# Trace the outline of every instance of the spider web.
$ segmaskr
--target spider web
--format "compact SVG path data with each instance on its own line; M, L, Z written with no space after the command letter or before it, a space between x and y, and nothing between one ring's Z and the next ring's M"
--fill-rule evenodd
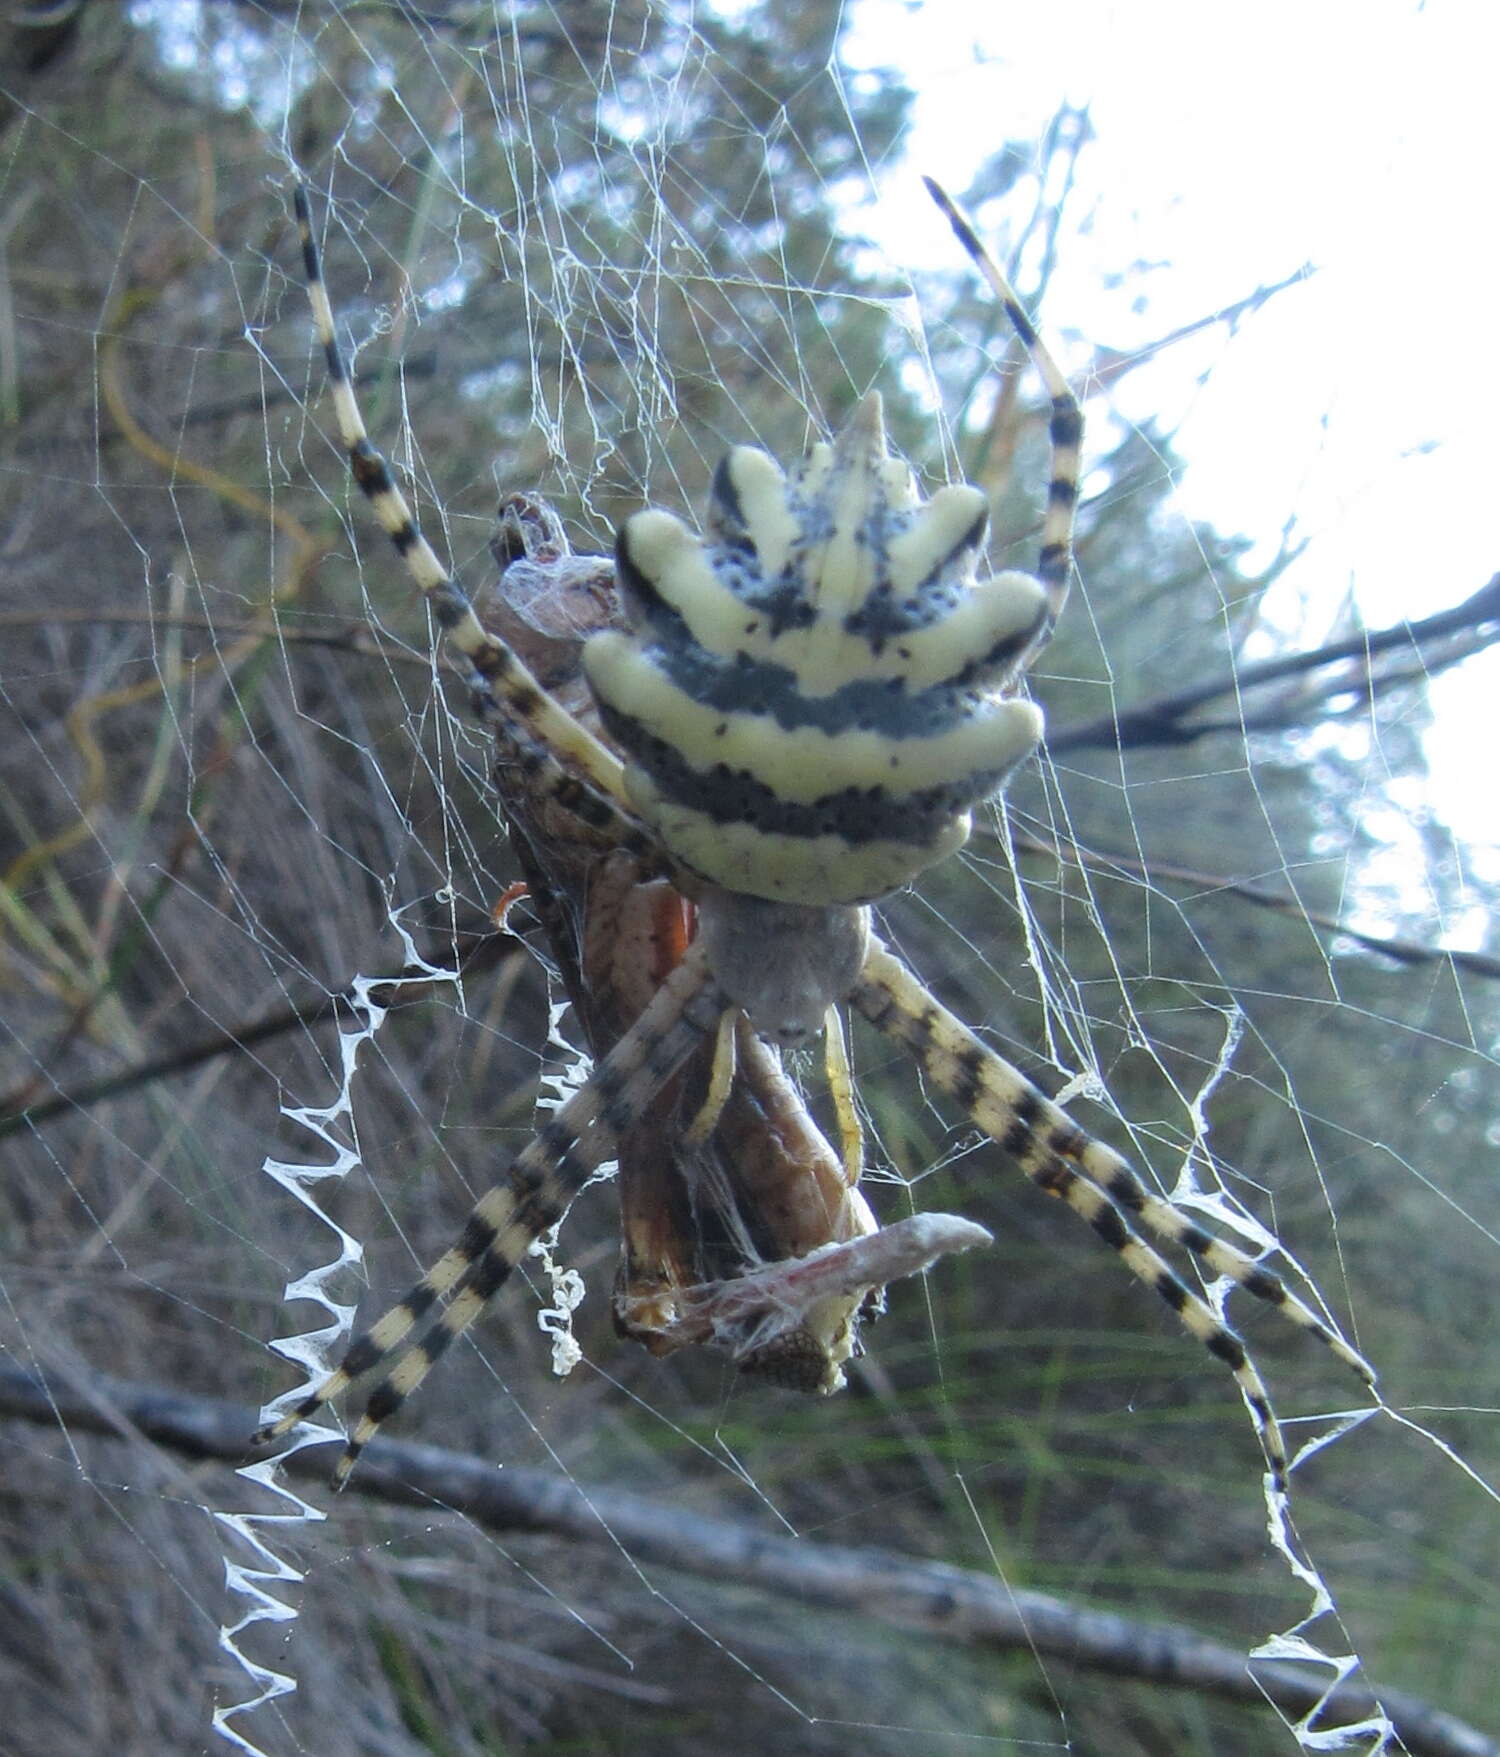
M1046 455L1035 390L940 221L917 204L924 105L877 6L613 7L94 7L5 43L9 207L0 378L10 420L6 706L7 1239L0 1272L7 1452L8 1749L469 1752L587 1739L597 1748L1321 1750L1494 1750L1496 1257L1494 855L1437 818L1427 736L1441 691L1496 630L1488 599L1439 626L1430 581L1401 639L1326 594L1337 544L1296 522L1231 540L1193 517L1176 431L1291 308L1276 262L1184 309L1153 259L1151 191L1125 251L1106 131L1049 88L1026 97L1036 136L952 167L1086 396L1090 434L1076 596L1034 680L1050 745L965 853L885 910L886 930L945 1000L1176 1200L1319 1298L1382 1372L1381 1412L1313 1346L1231 1299L1297 1449L1291 1522L1266 1505L1253 1431L1228 1379L1072 1216L1045 1202L872 1038L854 1043L879 1217L948 1209L988 1226L996 1246L897 1288L844 1397L800 1402L693 1352L658 1361L612 1336L607 1309L619 1234L609 1190L590 1190L551 1247L405 1411L396 1438L448 1449L514 1502L503 1517L428 1456L404 1505L355 1484L335 1503L304 1476L230 1468L259 1402L313 1372L450 1242L468 1205L535 1128L539 1090L578 1071L542 937L490 914L516 873L487 793L487 756L396 560L344 477L286 215L294 163L315 191L330 287L370 427L471 588L485 580L497 488L542 491L591 550L644 501L696 515L718 456L746 438L790 459L877 383L897 442L930 482L967 476L996 494L996 565L1031 565ZM1321 1714L1239 1700L1204 1655L1235 1670L1375 1688ZM1263 442L1316 456L1321 409ZM554 1334L566 1324L580 1364L553 1378ZM1188 1689L1150 1681L1160 1651Z

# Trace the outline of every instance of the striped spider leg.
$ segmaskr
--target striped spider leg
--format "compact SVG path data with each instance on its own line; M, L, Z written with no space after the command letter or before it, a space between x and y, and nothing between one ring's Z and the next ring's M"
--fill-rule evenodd
M508 1168L505 1181L492 1187L472 1208L459 1239L396 1305L356 1338L331 1376L254 1435L252 1446L271 1444L368 1375L380 1373L334 1472L334 1486L343 1486L361 1451L383 1422L414 1392L450 1345L468 1329L543 1233L558 1223L594 1171L615 1153L618 1141L643 1116L651 1099L705 1037L711 1039L726 1003L708 975L702 952L690 949L636 1022L575 1095L548 1120Z
M1335 1329L1254 1258L1217 1238L1146 1186L1124 1157L1088 1135L1016 1068L986 1046L961 1021L938 1002L890 949L876 940L848 1003L914 1056L929 1079L955 1101L963 1114L1012 1158L1027 1178L1088 1222L1138 1279L1158 1293L1192 1335L1229 1367L1254 1418L1276 1490L1285 1489L1287 1458L1282 1434L1263 1380L1241 1339L1136 1231L1133 1221L1192 1255L1206 1272L1229 1279L1316 1337L1371 1389L1376 1384L1373 1368Z
M1145 1285L1153 1287L1193 1335L1230 1368L1256 1423L1276 1490L1284 1489L1287 1465L1284 1441L1263 1382L1243 1343L1134 1231L1132 1217L1160 1238L1187 1251L1211 1274L1227 1278L1316 1337L1372 1391L1377 1377L1370 1363L1273 1273L1245 1253L1217 1239L1147 1187L1120 1154L1091 1138L1011 1064L987 1048L883 946L875 947L849 1003L874 1025L903 1044L970 1120L1008 1153L1031 1181L1081 1215ZM1072 533L1081 440L1081 411L1069 386L969 222L940 185L926 177L925 184L971 260L998 299L1042 378L1051 400L1052 465L1037 576L1046 595L1049 633L1065 605L1072 565Z
M724 1008L700 953L686 959L584 1089L554 1115L471 1212L460 1240L376 1323L356 1337L334 1373L253 1435L252 1446L272 1444L364 1377L380 1374L333 1475L340 1487L377 1426L417 1387L448 1346L469 1326L542 1233L561 1219L568 1205L703 1034L715 1033ZM337 423L353 477L426 600L448 644L467 668L473 709L486 723L502 725L524 761L531 787L545 792L598 834L647 856L652 846L625 806L620 760L549 696L506 642L482 626L466 593L433 551L367 431L338 343L305 191L299 183L293 195L306 287L329 378Z

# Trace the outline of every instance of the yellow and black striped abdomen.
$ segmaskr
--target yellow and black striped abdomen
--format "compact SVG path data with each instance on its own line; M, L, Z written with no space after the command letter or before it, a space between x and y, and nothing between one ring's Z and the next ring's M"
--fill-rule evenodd
M993 794L1040 739L1040 711L1004 694L1047 625L1046 596L1031 576L1011 572L976 581L987 525L986 500L971 486L948 487L924 501L903 464L887 451L879 397L871 394L831 445L819 445L790 477L760 450L732 451L716 472L705 537L660 510L636 514L619 531L616 568L632 626L591 639L583 659L605 726L626 757L626 788L635 807L679 862L724 888L772 900L824 905L866 902L900 887L964 843L974 805Z

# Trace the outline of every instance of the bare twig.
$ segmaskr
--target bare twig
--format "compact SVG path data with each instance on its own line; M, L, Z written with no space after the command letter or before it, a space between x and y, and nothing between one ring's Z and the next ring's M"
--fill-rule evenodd
M257 1020L228 1027L176 1049L137 1062L116 1072L36 1097L31 1084L0 1098L0 1139L199 1066L222 1055L237 1053L296 1029L306 1030L329 1021L350 1009L346 990L311 995ZM508 952L523 954L526 944L507 932L485 931L459 934L453 943L427 957L432 967L460 970L466 977L480 973ZM406 976L390 978L391 988L379 985L370 992L377 1004L393 1008L424 997L440 979L422 981Z
M1113 388L1128 373L1196 334L1220 324L1226 325L1231 332L1237 329L1242 319L1260 309L1279 293L1309 280L1317 272L1315 264L1305 263L1275 282L1261 285L1245 296L1170 331L1153 341L1125 350L1112 349L1101 345L1095 349L1086 389L1090 396L1105 388Z
M1400 683L1428 676L1500 639L1500 577L1499 573L1463 603L1417 622L1404 621L1382 631L1363 631L1307 652L1240 666L1209 681L1109 715L1049 731L1045 744L1053 756L1079 748L1136 748L1183 745L1219 731L1282 730L1306 722L1314 708L1325 713L1328 700L1351 692L1368 698ZM1250 693L1336 665L1344 669L1260 708L1247 703ZM1377 673L1372 661L1390 651L1404 651L1421 659L1421 665ZM1217 699L1234 702L1236 710L1230 718L1196 719L1189 717ZM1428 649L1442 641L1452 641L1451 650L1435 655Z
M516 1467L498 1472L490 1461L431 1446L375 1439L347 1492L399 1505L450 1510L496 1532L533 1531L623 1550L636 1560L766 1591L982 1649L1052 1654L1080 1667L1306 1715L1324 1698L1319 1675L1282 1662L1251 1666L1244 1654L1177 1626L1138 1621L1010 1586L988 1575L868 1548L837 1547L776 1535L744 1522L704 1517L639 1495ZM94 1375L42 1378L14 1368L0 1368L0 1411L15 1418L120 1437L138 1434L183 1455L241 1463L259 1413L238 1405ZM1378 1699L1412 1757L1500 1757L1500 1741L1405 1692L1380 1691ZM1347 1682L1328 1693L1319 1725L1366 1717L1376 1709L1377 1693L1363 1683ZM282 1466L291 1477L323 1479L327 1464L320 1447L290 1453Z
M1019 851L1044 855L1058 862L1114 875L1132 874L1153 884L1169 881L1190 885L1205 894L1230 896L1258 907L1292 916L1330 934L1346 938L1405 966L1444 963L1470 974L1500 980L1500 959L1484 954L1369 933L1352 926L1335 915L1311 907L1289 892L1185 866L1116 852L1093 850L1016 830L1012 840Z

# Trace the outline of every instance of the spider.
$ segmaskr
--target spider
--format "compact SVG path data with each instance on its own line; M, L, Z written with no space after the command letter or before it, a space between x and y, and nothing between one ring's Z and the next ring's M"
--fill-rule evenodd
M616 1328L659 1355L692 1343L721 1348L738 1368L805 1391L837 1390L865 1319L879 1314L883 1286L929 1265L939 1253L991 1242L983 1228L955 1216L926 1213L880 1228L859 1189L862 1155L850 1096L842 1157L829 1144L782 1067L778 1047L757 1037L741 1014L735 1024L732 1072L721 1066L722 1102L704 1103L713 1088L716 1044L705 1040L657 1094L615 1148L623 1249L613 1305ZM693 907L654 867L598 835L531 781L523 748L496 726L493 781L522 873L527 891L592 1056L600 1060L618 1045L692 941ZM500 580L475 600L481 621L507 641L553 696L594 731L599 719L582 672L582 651L592 634L625 626L611 558L573 554L557 514L536 495L506 494L490 545Z
M789 473L759 449L735 447L714 472L704 535L662 510L637 511L618 530L613 569L624 617L584 641L581 658L600 732L547 691L437 558L366 430L336 339L305 191L293 196L307 287L351 471L468 674L474 711L494 728L537 823L559 812L570 836L630 862L637 881L662 877L689 908L682 944L633 1022L621 1025L590 1076L474 1206L458 1240L397 1304L354 1339L332 1375L259 1430L257 1444L271 1443L365 1378L376 1380L334 1472L341 1486L368 1440L415 1390L620 1141L641 1126L686 1062L712 1044L712 1069L691 1136L708 1138L743 1080L742 1044L797 1045L823 1031L839 1090L842 1006L893 1039L1037 1188L1065 1202L1230 1370L1254 1420L1275 1493L1286 1490L1287 1452L1264 1382L1239 1337L1166 1262L1147 1233L1280 1311L1373 1387L1374 1371L1343 1336L1257 1260L1207 1231L1161 1196L946 1009L875 933L871 907L964 844L974 812L1039 745L1041 712L1013 691L1060 616L1069 590L1082 423L1079 402L999 269L954 201L930 178L926 186L1021 341L1050 398L1050 474L1037 572L983 574L989 509L978 488L950 484L926 499L886 441L879 393L866 394L838 433Z

